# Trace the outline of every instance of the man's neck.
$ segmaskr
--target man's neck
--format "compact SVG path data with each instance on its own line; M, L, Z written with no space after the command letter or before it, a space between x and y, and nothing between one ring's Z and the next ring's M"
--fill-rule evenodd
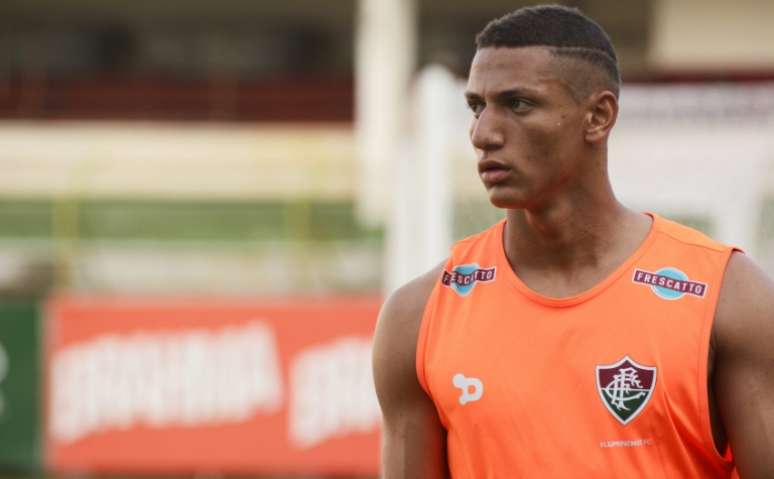
M650 220L645 216L627 209L616 200L611 191L596 198L567 197L555 199L550 205L533 209L508 210L508 219L504 241L505 253L515 270L539 270L572 276L579 270L600 268L604 269L623 261L641 244L650 227Z

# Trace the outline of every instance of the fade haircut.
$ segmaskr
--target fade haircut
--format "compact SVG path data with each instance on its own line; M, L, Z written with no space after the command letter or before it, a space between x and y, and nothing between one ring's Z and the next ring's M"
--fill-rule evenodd
M618 96L621 82L617 58L611 40L605 31L594 21L577 9L558 5L543 5L521 8L491 22L476 36L476 49L485 48L543 46L550 48L551 54L558 59L571 59L595 67L601 75L593 75L604 81L604 86ZM578 78L580 75L573 75L571 89L574 97L585 96L591 93L592 84L599 81L592 78Z

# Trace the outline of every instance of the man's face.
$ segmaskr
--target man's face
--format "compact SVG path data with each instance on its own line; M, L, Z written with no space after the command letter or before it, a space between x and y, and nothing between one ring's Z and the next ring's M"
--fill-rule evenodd
M479 50L474 57L468 81L466 97L474 116L470 129L470 137L477 154L479 174L494 205L503 208L533 208L541 205L556 192L576 178L582 167L584 142L583 127L585 110L582 102L574 100L562 78L556 61L546 47L526 47L522 48L484 48Z

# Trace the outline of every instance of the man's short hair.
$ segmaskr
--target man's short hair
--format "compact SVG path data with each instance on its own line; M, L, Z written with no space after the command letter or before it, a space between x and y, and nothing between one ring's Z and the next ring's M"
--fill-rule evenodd
M476 49L491 47L517 47L540 46L550 47L553 56L578 60L592 65L602 71L609 89L618 95L621 82L617 58L611 40L601 26L577 9L558 5L543 5L521 8L491 22L476 36Z

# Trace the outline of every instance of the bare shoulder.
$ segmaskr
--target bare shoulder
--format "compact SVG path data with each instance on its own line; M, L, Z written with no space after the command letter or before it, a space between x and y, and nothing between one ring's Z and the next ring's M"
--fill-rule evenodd
M414 326L418 328L419 324L412 324L420 322L428 299L443 270L443 263L442 263L398 289L387 298L381 310L378 327L402 326L400 328Z
M373 366L376 391L383 416L382 439L382 477L392 479L440 479L449 477L445 449L445 434L433 402L420 386L416 371L416 349L418 335L425 307L442 270L442 264L399 289L388 298L383 307L378 321L373 351Z
M774 456L770 453L774 445L774 367L774 347L774 284L764 271L745 255L734 252L729 262L718 302L713 331L713 339L716 349L713 378L715 398L723 425L732 448L740 478L774 478Z
M417 340L424 310L433 288L440 276L444 264L440 264L433 269L396 290L385 302L381 310L377 324L374 347L374 370L377 392L383 392L385 383L410 382L415 379L415 359Z
M713 335L719 349L753 353L761 346L770 351L770 345L774 343L774 282L755 262L743 253L733 253L729 261L718 301Z

